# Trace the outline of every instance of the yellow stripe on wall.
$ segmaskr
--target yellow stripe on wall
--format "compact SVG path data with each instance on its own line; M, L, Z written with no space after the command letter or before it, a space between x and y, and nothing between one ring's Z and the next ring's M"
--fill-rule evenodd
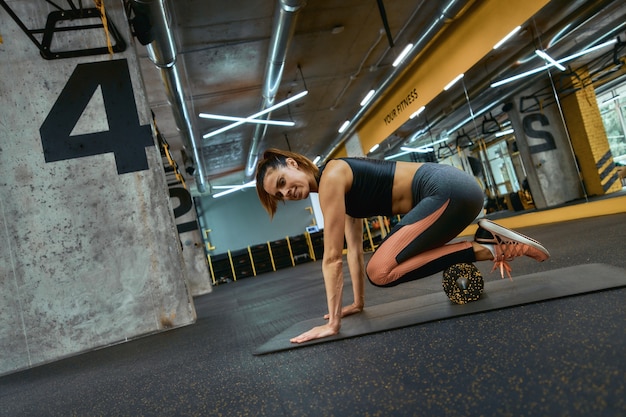
M357 129L364 153L373 146L386 138L408 120L410 115L421 107L426 105L440 93L447 84L460 74L465 72L491 51L493 46L517 26L523 24L549 2L548 0L527 0L521 1L499 0L479 1L449 26L423 54L417 56L383 98L365 116Z
M626 212L626 196L612 197L585 203L575 204L574 205L527 213L515 216L495 220L498 224L513 229L569 221L606 215L617 214ZM475 232L477 228L477 224L471 224L459 236L472 236Z

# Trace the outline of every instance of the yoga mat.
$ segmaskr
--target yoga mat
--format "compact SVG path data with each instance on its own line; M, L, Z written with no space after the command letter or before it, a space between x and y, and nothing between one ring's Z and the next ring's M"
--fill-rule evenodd
M258 355L298 348L384 331L460 316L554 299L597 291L626 286L626 270L605 264L586 264L515 277L512 282L508 279L486 282L483 294L479 300L460 305L452 303L443 291L435 293L373 306L367 306L362 313L346 317L342 321L342 326L339 334L329 337L298 344L292 344L289 339L325 322L321 317L296 323L257 348L253 355Z

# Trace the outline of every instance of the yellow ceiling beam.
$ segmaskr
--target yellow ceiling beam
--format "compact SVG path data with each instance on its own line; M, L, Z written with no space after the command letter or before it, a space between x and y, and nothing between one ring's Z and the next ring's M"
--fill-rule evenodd
M345 146L345 142L343 143L337 147L331 155L329 155L328 159L349 157L347 150Z
M362 119L356 128L365 154L373 146L388 137L406 122L411 114L427 104L443 91L444 87L458 75L467 71L491 51L494 45L518 25L522 25L550 1L548 0L527 0L521 1L499 0L479 1L447 27L442 34L408 65L404 72L379 101Z

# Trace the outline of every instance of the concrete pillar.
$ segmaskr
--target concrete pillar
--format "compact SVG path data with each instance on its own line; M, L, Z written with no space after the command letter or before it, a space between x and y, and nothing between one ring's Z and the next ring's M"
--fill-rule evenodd
M161 158L150 125L151 120L122 1L105 1L108 21L116 27L128 47L112 54L80 55L75 52L107 45L103 28L56 32L47 51L63 59L43 59L37 46L4 10L0 9L1 44L0 79L0 278L0 375L140 336L194 323L195 311L187 283L180 244ZM49 4L36 0L20 0L7 3L30 30L44 28L53 15L60 21L66 17ZM58 22L64 26L99 23L99 16Z
M210 274L203 241L193 199L188 187L180 178L181 173L175 174L172 166L168 163L165 167L171 203L173 207L179 237L190 290L193 296L203 295L212 292L212 280ZM179 150L172 153L176 160L183 160Z
M515 96L508 111L515 133L517 145L528 176L528 180L535 204L537 208L547 208L580 198L584 195L572 151L557 103L555 99L549 78L546 76L542 85L535 84L530 88Z
M576 74L570 78L570 84L565 86L565 90L561 95L563 113L582 176L587 194L591 196L620 191L621 185L616 167L614 163L605 129L602 120L596 97L594 88L586 68L576 70Z
M346 140L345 145L345 149L348 157L364 157L367 150L364 150L358 134L355 133Z

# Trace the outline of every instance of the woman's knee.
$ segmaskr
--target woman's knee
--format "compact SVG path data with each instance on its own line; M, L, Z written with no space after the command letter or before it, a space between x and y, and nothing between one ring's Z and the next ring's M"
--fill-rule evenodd
M372 285L381 287L384 286L388 286L388 282L389 271L386 271L386 268L377 260L382 257L373 256L368 263L366 267L366 275L368 279Z
M376 269L372 266L372 261L370 261L366 266L366 275L368 279L373 285L377 285L377 281L378 277L376 273Z
M378 287L387 287L388 285L381 282L380 277L375 276L372 278L369 273L366 273L366 275L371 285Z

